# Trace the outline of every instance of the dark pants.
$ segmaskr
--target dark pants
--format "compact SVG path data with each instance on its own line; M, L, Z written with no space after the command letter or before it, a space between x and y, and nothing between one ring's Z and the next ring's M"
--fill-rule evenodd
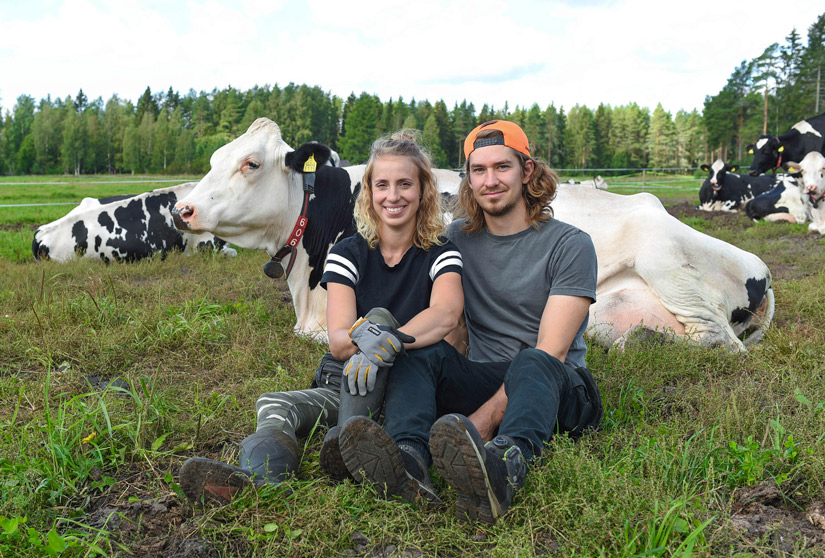
M397 360L391 370L386 390L385 429L396 442L407 440L417 447L429 447L429 430L438 417L450 413L471 414L490 398L504 384L508 402L498 433L515 439L518 444L533 451L525 457L539 456L544 442L549 441L555 432L567 432L578 438L585 429L597 427L602 415L601 395L589 371L585 368L575 369L564 364L554 357L538 349L525 349L510 363L483 363L470 361L444 341L429 347L409 351L406 356Z

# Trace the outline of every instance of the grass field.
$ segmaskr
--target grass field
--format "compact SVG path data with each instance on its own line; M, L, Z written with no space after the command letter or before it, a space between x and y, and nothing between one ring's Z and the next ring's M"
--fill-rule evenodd
M320 426L304 443L299 475L284 485L251 491L225 508L191 508L177 485L179 465L195 454L236 463L238 441L255 430L254 402L262 392L307 388L325 347L291 335L294 318L285 282L268 279L261 270L266 254L240 249L238 257L172 254L132 264L34 262L29 251L35 226L65 214L72 206L0 209L0 478L0 557L79 556L607 556L822 556L825 551L825 348L825 240L807 234L805 225L751 223L742 215L695 212L696 190L655 190L675 216L696 228L759 255L773 269L777 306L776 317L764 341L745 355L685 345L632 345L622 353L591 346L587 358L603 393L606 411L602 430L573 443L559 436L548 446L544 462L533 468L509 515L495 526L469 525L454 520L455 493L435 478L447 506L432 512L398 501L385 501L352 482L333 483L320 473L317 453L326 428ZM26 190L38 191L39 200L78 201L83 196L145 191L168 183L84 184L82 178L71 185L10 185L18 179L0 179L0 204L31 203Z

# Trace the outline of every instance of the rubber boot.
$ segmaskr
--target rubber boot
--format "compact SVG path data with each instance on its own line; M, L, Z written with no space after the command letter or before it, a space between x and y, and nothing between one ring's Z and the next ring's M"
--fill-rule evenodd
M258 431L241 442L240 462L243 467L236 467L216 460L200 457L194 457L187 460L180 469L179 476L180 485L184 493L193 504L227 505L238 492L251 485L258 486L267 482L276 484L281 482L290 474L297 470L298 462L298 449L296 441L283 431L271 428Z
M288 475L298 471L298 448L296 440L284 431L274 428L264 428L247 437L241 442L239 460L242 467L250 472L253 479L273 483L281 483Z
M349 394L346 383L346 378L342 376L341 394L338 415L338 424L329 429L323 441L319 456L319 464L323 472L335 481L341 481L352 477L341 455L338 437L342 427L347 420L354 416L367 416L376 421L382 410L386 385L388 377L387 371L379 372L374 389L365 396ZM391 313L384 308L377 307L372 309L366 314L365 318L379 325L391 326L397 329L400 325Z

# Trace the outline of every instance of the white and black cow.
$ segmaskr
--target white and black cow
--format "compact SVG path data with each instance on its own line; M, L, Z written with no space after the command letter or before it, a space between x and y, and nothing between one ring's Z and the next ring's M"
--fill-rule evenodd
M62 218L39 227L34 234L32 249L35 258L63 262L79 257L111 261L135 261L149 256L157 252L165 253L173 250L180 250L187 253L199 249L219 249L229 256L237 252L211 233L182 233L175 228L170 211L179 198L189 193L197 183L191 182L136 195L121 195L104 198L84 198L81 203Z
M777 185L779 179L773 176L762 176L754 177L734 172L739 168L735 165L728 165L722 159L718 159L711 165L704 164L699 167L710 174L703 183L699 192L700 203L696 208L707 211L736 211L749 200L771 189Z
M753 155L753 159L749 169L749 174L755 176L782 167L783 162L794 161L801 161L807 153L814 152L825 153L825 112L814 117L798 122L787 132L779 136L761 135L754 144L746 146L748 153Z
M553 207L557 218L582 228L592 236L599 260L598 302L591 307L592 334L603 344L622 343L639 326L667 328L708 345L721 344L742 350L745 346L738 336L752 327L748 342L757 342L773 317L774 303L770 271L758 257L696 231L667 214L659 200L649 194L622 196L594 189L560 185ZM268 119L259 119L239 138L216 151L211 160L212 168L196 188L175 206L176 224L185 230L210 231L239 246L267 250L271 256L287 241L300 214L303 195L300 157L282 140L278 126ZM316 286L328 248L346 233L353 216L344 209L349 208L363 174L363 166L334 170L341 181L315 190L314 203L328 194L341 201L337 211L329 210L330 202L318 207L294 256L296 261L288 281L297 317L296 332L325 339L326 291ZM454 194L459 181L459 173L439 170L439 189ZM320 230L309 234L314 217Z
M802 192L795 178L787 175L776 175L782 178L778 185L770 190L755 197L747 202L744 207L746 215L755 221L764 219L771 222L786 221L792 223L805 223L809 218L809 212Z
M786 168L791 172L800 174L800 182L806 198L806 203L812 221L808 228L809 232L815 232L825 236L825 188L825 155L818 152L810 152L798 163L791 161L787 163Z

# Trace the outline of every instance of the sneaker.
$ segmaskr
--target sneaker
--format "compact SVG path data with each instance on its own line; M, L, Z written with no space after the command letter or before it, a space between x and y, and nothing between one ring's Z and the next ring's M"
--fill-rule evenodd
M430 435L430 446L435 466L446 482L458 492L456 511L458 519L468 521L479 521L492 524L500 517L506 514L516 492L524 483L527 471L527 464L520 450L509 436L499 436L484 445L480 435L469 419L456 413L441 417L433 426Z
M342 457L339 442L339 437L342 427L337 425L329 429L324 439L319 455L319 464L322 471L331 478L336 481L342 481L352 477Z
M238 468L219 461L200 457L194 457L187 460L181 467L179 474L180 485L184 493L192 504L200 504L225 505L230 503L235 494L247 487L254 484L249 470Z
M437 505L441 503L430 481L427 468L423 458L414 450L406 446L399 447L380 425L365 416L356 416L351 418L344 424L339 437L341 455L349 471L358 482L371 484L384 497L397 496L411 503L423 498L433 505Z

